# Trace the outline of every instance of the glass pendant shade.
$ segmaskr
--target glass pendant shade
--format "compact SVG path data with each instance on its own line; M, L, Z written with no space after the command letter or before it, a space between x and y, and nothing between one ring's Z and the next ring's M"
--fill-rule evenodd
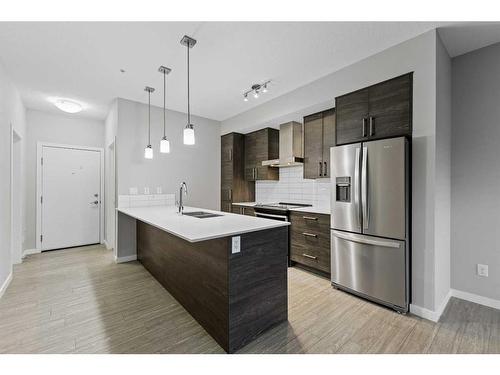
M195 143L195 135L193 125L190 124L189 126L188 124L184 130L184 135L183 140L185 145L194 145Z
M151 146L152 145L148 145L145 149L144 156L147 159L153 159L153 150Z
M160 153L170 153L170 144L165 135L161 140L160 143Z

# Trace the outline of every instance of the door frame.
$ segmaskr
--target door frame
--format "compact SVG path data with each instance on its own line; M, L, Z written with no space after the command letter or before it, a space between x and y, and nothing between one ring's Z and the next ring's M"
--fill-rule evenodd
M24 186L22 164L22 149L17 157L20 157L19 164L22 169L16 172L19 173L19 181L18 179L19 186L14 186L14 164L15 160L14 149L14 144L18 142L23 142L23 138L14 128L12 123L10 123L10 131L11 135L10 140L10 205L11 209L10 212L11 236L10 241L11 263L14 264L18 264L22 262L23 244L23 214ZM17 231L20 237L18 239L20 246L17 250L13 246L16 240L15 237ZM17 207L14 197L16 188L20 189L16 194L20 194L18 199L19 207ZM16 210L19 210L19 223L15 223L14 217ZM19 225L16 232L15 224ZM20 145L22 148L22 143Z
M37 142L36 163L37 167L36 172L36 237L36 248L38 251L42 251L42 244L40 240L42 229L42 206L40 197L42 192L42 162L41 162L43 147L48 147L70 149L99 152L100 158L100 190L99 195L100 199L99 212L99 240L102 245L104 238L104 211L103 207L105 206L104 185L104 149L99 147L94 147L74 145L61 144L45 142Z

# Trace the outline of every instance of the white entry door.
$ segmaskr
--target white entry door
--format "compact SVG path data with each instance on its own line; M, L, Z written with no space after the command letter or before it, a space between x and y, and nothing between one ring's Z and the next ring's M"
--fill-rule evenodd
M41 185L41 250L47 250L86 245L100 242L101 179L101 156L99 151L71 148L44 146L42 148Z

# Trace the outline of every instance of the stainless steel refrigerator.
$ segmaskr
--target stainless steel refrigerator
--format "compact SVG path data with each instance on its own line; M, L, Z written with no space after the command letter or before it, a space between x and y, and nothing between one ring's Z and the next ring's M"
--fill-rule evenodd
M331 280L333 286L388 306L400 312L407 312L410 300L409 271L409 193L410 189L409 170L409 148L407 138L401 137L333 147L331 149L331 176L332 186L331 209Z

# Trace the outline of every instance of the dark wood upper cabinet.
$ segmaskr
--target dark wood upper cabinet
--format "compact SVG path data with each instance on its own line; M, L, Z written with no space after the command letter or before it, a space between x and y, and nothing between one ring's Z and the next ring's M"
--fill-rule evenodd
M232 208L232 202L246 202L255 200L255 184L245 180L244 175L245 141L245 135L237 133L230 133L221 137L221 211L227 212L231 212Z
M267 180L279 180L279 169L267 166L262 166L263 161L279 158L279 130L270 128L265 128L245 135L245 158L244 177L246 181Z
M366 139L367 134L366 125L368 115L369 103L368 99L369 95L368 89L364 89L336 98L335 102L336 114L336 145L360 141L360 140Z
M309 179L315 179L329 176L330 156L330 147L335 146L335 109L332 109L304 117L304 178Z
M399 136L411 136L412 128L412 72L404 75L336 98L336 144L338 145L369 140Z

